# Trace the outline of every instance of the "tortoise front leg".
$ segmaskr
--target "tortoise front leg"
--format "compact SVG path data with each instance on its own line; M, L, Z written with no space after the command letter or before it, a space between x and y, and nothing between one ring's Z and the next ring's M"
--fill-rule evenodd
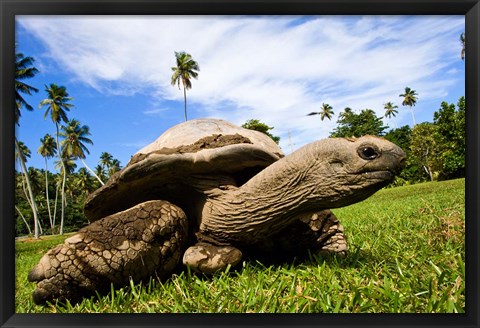
M242 257L242 252L238 249L232 246L217 246L203 242L200 242L195 245L188 248L183 257L183 264L191 268L193 271L206 274L212 274L218 271L225 270L228 265L234 266L239 263Z
M28 281L37 282L37 286L33 294L33 299L36 304L42 304L54 300L78 302L82 297L93 295L97 291L102 294L110 289L111 282L116 287L128 285L130 276L136 283L153 275L164 278L173 272L179 261L187 238L187 219L184 213L180 208L165 201L146 201L129 209L106 217L83 228L76 234L65 240L64 245L59 245L47 252L40 261L28 274Z
M306 229L305 234L314 236L309 248L320 254L329 254L346 255L348 251L348 244L344 232L344 228L341 224L336 216L329 210L324 210L307 217L301 218L299 221L308 226L308 229Z
M261 242L250 247L250 251L253 255L258 254L263 258L277 260L284 260L295 256L302 257L306 255L308 250L314 253L321 254L329 254L346 255L348 250L348 245L344 233L344 229L337 218L329 209L307 214L298 215L297 219L289 226Z

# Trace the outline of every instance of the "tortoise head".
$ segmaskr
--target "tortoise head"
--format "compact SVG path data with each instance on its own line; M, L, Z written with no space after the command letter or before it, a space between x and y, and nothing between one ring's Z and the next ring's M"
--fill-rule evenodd
M392 182L404 165L406 157L405 152L399 147L385 139L373 136L365 136L358 138L330 138L312 143L299 150L298 154L293 154L300 163L299 171L303 166L306 183L316 185L313 191L322 201L332 197L329 207L340 207L360 201L368 197L378 190Z

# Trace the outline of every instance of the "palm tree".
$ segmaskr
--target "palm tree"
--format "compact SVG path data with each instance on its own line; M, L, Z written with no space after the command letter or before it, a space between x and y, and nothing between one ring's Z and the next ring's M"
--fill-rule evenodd
M79 158L82 163L96 178L103 186L104 184L103 182L95 173L84 161L85 157L85 153L89 154L89 150L85 145L85 143L93 145L93 142L87 136L91 135L89 131L89 127L86 125L82 125L77 119L73 119L68 122L66 126L61 126L62 132L59 133L64 139L62 142L63 150L65 157L69 157L74 160Z
M54 225L54 219L52 218L49 198L48 177L48 164L47 159L55 156L57 149L56 151L57 146L54 138L47 133L44 137L40 139L41 145L38 149L38 153L44 158L45 162L45 189L47 206L49 217L50 225L53 232Z
M108 173L109 177L110 177L120 170L121 170L121 164L119 160L117 159L113 159L110 166L108 170Z
M396 117L396 114L399 112L395 109L399 107L395 105L392 102L388 102L384 104L384 109L386 110L385 114L385 118L386 117L390 119L392 117L390 116ZM396 123L395 121L396 128L398 128Z
M102 165L98 164L95 168L94 170L96 175L99 176L102 181L105 180L109 179L108 178L105 171L104 167Z
M33 192L38 195L41 194L41 190L43 187L42 179L41 175L41 171L33 167L29 167L28 170L27 175L28 175L31 182Z
M26 145L22 142L15 139L16 147L15 158L19 161L21 165L22 177L22 185L25 196L32 210L34 221L34 237L38 240L41 230L40 223L38 217L38 210L35 199L33 189L32 181L31 181L28 169L26 168L27 158L30 158L31 152ZM26 188L24 187L26 183Z
M47 105L47 108L44 116L45 120L49 114L56 127L56 135L57 153L63 170L63 177L61 193L62 197L61 204L61 225L60 234L63 234L64 209L65 199L65 191L66 175L67 171L65 169L62 156L62 152L60 148L59 137L59 123L63 122L68 122L68 118L66 113L73 105L67 102L73 99L69 95L65 87L54 84L50 84L50 86L45 86L45 90L47 93L48 97L40 102L39 108Z
M22 188L24 192L26 198L30 206L32 207L32 202L29 196L29 191L31 190L33 195L32 184L27 173L28 171L25 166L21 166ZM15 152L15 159L23 163L27 163L29 158L31 157L31 151L22 141L18 141L18 145Z
M417 95L416 91L408 87L406 87L404 93L399 95L399 97L403 97L402 105L405 106L409 106L411 112L413 124L414 127L416 125L412 107L413 105L414 107L417 101Z
M38 89L23 82L23 80L34 77L39 72L36 68L32 66L34 61L33 57L26 57L21 53L16 53L15 64L15 122L19 127L19 119L21 115L21 109L25 108L28 110L33 110L32 106L28 104L26 100L22 96L22 94L30 95L34 92L38 92ZM27 173L27 169L22 155L18 157L21 168L24 173L27 186L29 202L32 210L34 223L34 236L37 240L39 237L40 226L37 208L30 181ZM15 136L15 144L17 153L22 154L18 140Z
M346 107L343 112L339 113L339 117L342 119L347 118L353 113L352 109L350 107Z
M21 160L25 163L27 163L29 158L31 157L31 152L29 148L21 141L18 141L18 146L17 150L15 154L15 158L19 160Z
M77 173L75 181L75 185L78 189L79 190L83 190L86 196L87 195L92 191L93 191L93 183L92 178L87 169L85 168L80 168Z
M321 111L319 112L312 112L306 115L309 116L316 115L320 115L322 122L325 118L326 116L330 121L333 115L334 115L333 108L328 104L322 103Z
M15 68L15 98L16 102L15 111L15 123L19 126L19 119L21 115L20 109L24 107L29 111L33 110L33 107L27 103L25 99L21 96L23 94L31 95L33 91L34 92L38 92L39 90L21 81L29 78L33 78L38 72L36 68L32 66L35 58L30 57L26 57L21 53L16 53Z
M113 158L113 157L110 153L106 152L102 152L100 156L100 163L103 168L108 170L110 168Z
M465 33L463 33L465 32L461 33L460 37L460 41L462 45L461 54L461 59L464 60L465 58Z
M187 109L186 90L192 88L191 77L197 79L198 75L198 71L200 70L199 66L197 62L193 60L191 55L187 53L182 51L183 52L175 52L176 61L177 67L171 67L173 74L171 78L171 83L173 86L177 84L180 90L180 82L183 86L184 96L184 107L185 121L187 121Z

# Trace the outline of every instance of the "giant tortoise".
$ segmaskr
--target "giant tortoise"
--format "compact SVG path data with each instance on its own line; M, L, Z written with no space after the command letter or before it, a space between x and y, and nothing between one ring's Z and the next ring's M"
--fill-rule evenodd
M347 246L340 223L329 209L346 206L363 200L391 182L404 162L405 154L399 147L379 137L367 136L356 138L330 138L313 142L286 156L268 136L259 132L245 129L220 119L196 119L174 126L161 135L158 139L135 154L126 167L111 177L106 184L91 194L86 201L85 212L90 224L45 254L28 275L29 281L38 282L32 298L38 304L56 300L75 302L88 295L109 291L112 283L116 287L126 286L131 278L137 282L153 277L166 278L182 263L196 271L208 274L238 264L245 252L254 251L290 256L311 250L315 252L346 253Z

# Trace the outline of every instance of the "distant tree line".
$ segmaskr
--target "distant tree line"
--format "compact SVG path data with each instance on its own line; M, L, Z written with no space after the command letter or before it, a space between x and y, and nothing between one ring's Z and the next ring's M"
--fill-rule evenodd
M26 183L26 177L28 177L37 208L37 214L39 222L39 235L54 234L60 234L59 217L60 198L59 194L63 181L63 173L53 173L45 169L40 169L29 167L26 175L20 172L15 172L15 195L16 235L33 235L31 218L32 214ZM86 225L87 221L84 215L83 206L88 195L102 185L86 168L82 167L76 170L77 164L71 159L64 162L67 174L65 182L65 211L63 232L75 231ZM120 162L107 152L103 152L95 169L96 175L105 182L113 174L121 169ZM26 163L30 155L30 150L21 142L19 143Z
M65 230L76 230L85 220L83 213L83 202L88 193L101 186L108 177L121 169L120 162L106 152L102 153L98 166L93 171L84 160L89 153L87 146L93 144L89 127L80 123L77 119L70 119L68 114L74 106L71 102L73 98L68 93L66 87L52 83L45 86L46 97L39 104L38 109L45 109L44 119L50 118L55 128L52 134L47 133L44 137L39 140L38 154L45 159L45 169L27 168L26 164L31 156L31 150L20 140L15 137L15 157L21 170L15 174L15 200L16 234L32 234L36 238L45 233L56 234L63 234ZM15 122L19 127L21 115L24 109L32 112L33 108L24 97L40 91L25 82L40 72L33 65L35 59L17 52L15 59ZM56 158L55 165L56 173L50 173L47 160L51 158ZM85 166L75 173L77 159Z

